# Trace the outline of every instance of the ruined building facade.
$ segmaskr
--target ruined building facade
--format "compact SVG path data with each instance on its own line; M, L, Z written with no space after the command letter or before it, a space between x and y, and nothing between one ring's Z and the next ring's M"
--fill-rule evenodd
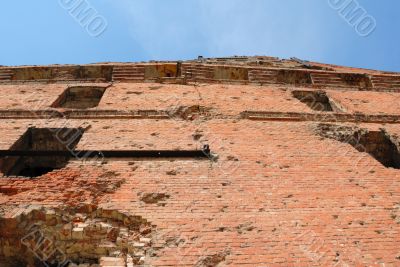
M400 266L400 153L400 74L306 62L298 59L282 60L270 57L238 57L209 59L200 57L193 61L47 66L0 67L0 266L277 266Z

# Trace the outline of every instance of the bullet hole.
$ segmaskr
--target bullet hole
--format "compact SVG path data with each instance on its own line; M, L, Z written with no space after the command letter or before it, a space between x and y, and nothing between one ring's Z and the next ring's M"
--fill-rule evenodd
M192 136L195 141L199 141L203 136L202 134L198 133L194 134Z
M131 94L140 95L144 93L142 92L132 91L128 91L127 94Z
M146 193L139 199L143 202L147 204L156 204L162 201L165 201L169 199L171 197L167 194L163 193Z
M171 171L167 171L166 174L172 176L176 176L177 175L177 171L175 170L169 170Z
M255 228L256 227L252 226L252 223L247 223L243 224L240 224L240 225L236 227L236 229L239 234L243 234L245 232L250 232L254 230Z
M163 88L163 86L149 86L149 89L152 90L157 90Z

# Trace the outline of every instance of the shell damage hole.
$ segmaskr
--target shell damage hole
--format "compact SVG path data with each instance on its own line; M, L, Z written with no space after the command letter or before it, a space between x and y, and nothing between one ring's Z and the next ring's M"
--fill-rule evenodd
M78 144L83 134L84 130L81 128L28 128L26 132L16 142L9 150L26 151L72 151ZM23 156L13 157L9 156L0 159L0 171L7 176L38 177L57 169L65 167L69 160L69 157L57 156Z
M400 169L400 156L398 142L383 129L379 131L370 131L366 129L361 129L356 127L352 127L328 124L319 124L316 131L321 136L339 141L343 143L347 143L351 145L360 152L368 153L370 155L384 166L388 168Z

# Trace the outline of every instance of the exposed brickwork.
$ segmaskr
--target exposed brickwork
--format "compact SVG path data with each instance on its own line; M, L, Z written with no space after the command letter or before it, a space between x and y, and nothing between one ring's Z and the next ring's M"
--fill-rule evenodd
M140 217L130 216L111 210L98 209L94 206L86 206L69 210L63 210L40 208L31 205L20 213L16 218L0 221L2 240L6 244L3 248L4 253L10 263L17 262L22 265L40 265L40 256L45 260L45 264L56 262L68 264L68 262L83 263L87 264L101 262L104 255L118 256L122 252L129 255L133 264L143 264L145 254L150 245L151 225ZM37 248L39 242L48 242L45 254ZM31 252L36 251L36 255ZM122 259L124 263L127 259Z
M284 61L267 57L259 58L202 59L182 63L180 75L177 62L159 63L141 63L144 78L115 82L124 72L114 72L114 82L89 85L108 86L98 106L81 111L49 107L69 87L83 84L80 80L69 83L22 84L18 80L0 86L10 96L0 101L0 149L9 149L29 127L82 128L86 129L76 149L84 150L180 150L201 149L204 144L210 144L213 159L118 159L107 158L95 161L70 160L66 167L33 179L0 176L0 224L7 226L0 229L0 265L20 260L32 263L37 257L19 241L24 234L24 226L39 220L41 231L50 235L59 249L75 263L96 263L102 266L273 266L400 266L400 173L398 169L386 167L370 154L361 152L350 142L343 142L337 129L360 129L364 132L384 132L394 145L393 149L399 148L400 126L396 92L382 92L366 85L337 87L332 84L309 84L288 70L355 73L355 77L369 77L380 72L352 69L313 63L304 67L300 61ZM292 96L295 90L317 92L336 105L334 110L327 112L313 110L306 102ZM243 81L243 68L256 69L262 66L279 70L281 81L264 76L263 86ZM207 70L196 69L198 77L203 75L204 81L180 77L191 70L184 64L209 65ZM362 141L370 145L366 151L376 151L380 157L389 149L379 149L379 139L369 137ZM69 224L77 233L63 241L57 238L58 229ZM102 223L109 225L98 239L85 235ZM87 258L92 246L111 239L111 248L97 250ZM137 233L131 243L113 238L126 233ZM50 218L65 215L66 221L53 224ZM139 223L132 227L124 218L136 218ZM89 218L80 222L73 222L78 213ZM229 66L235 72L227 75L227 68L217 69L219 65ZM231 81L213 84L229 75ZM178 77L162 77L166 72ZM146 81L150 76L158 75L157 79ZM54 214L43 218L41 212ZM250 70L246 79L253 79ZM29 216L33 209L36 215Z

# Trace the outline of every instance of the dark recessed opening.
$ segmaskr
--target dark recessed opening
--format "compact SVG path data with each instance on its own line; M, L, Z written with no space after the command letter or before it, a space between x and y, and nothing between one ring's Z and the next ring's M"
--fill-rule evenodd
M54 170L54 168L48 167L41 167L27 166L27 167L21 170L18 176L31 177L36 177L41 176Z
M71 87L65 90L61 96L53 103L52 107L56 108L60 107L64 108L77 109L85 109L90 108L97 107L106 89L105 87L81 86Z
M400 155L397 147L392 141L388 135L383 131L371 131L366 133L365 133L360 136L360 144L365 147L365 151L371 155L386 167L391 168L400 169ZM362 152L362 146L360 151Z
M24 151L70 151L74 150L82 136L84 130L80 128L29 128L24 134L9 150ZM60 169L66 166L71 156L56 156L52 155L44 156L31 156L10 156L0 159L0 169L3 174L7 176L37 177L43 175L56 169Z
M400 169L400 157L399 148L387 132L383 130L377 131L369 131L366 129L352 128L352 127L323 124L318 127L319 134L325 137L337 140L341 142L350 144L359 151L368 153L383 165L388 168Z
M300 101L305 104L313 110L316 111L325 112L340 111L340 109L332 102L324 91L294 91L293 90L292 95Z

